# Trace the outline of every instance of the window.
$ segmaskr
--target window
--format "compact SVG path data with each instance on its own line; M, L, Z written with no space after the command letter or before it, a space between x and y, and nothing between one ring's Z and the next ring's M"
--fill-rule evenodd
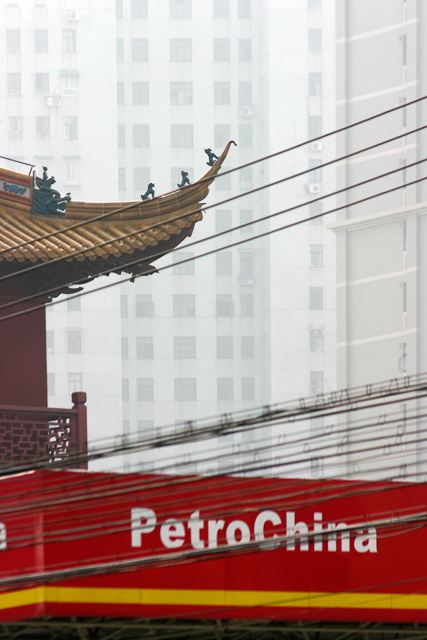
M123 17L123 0L116 0L116 18L118 19L122 19Z
M63 44L62 49L64 53L76 53L76 31L73 29L68 29L62 31L63 35L62 42Z
M195 317L195 295L191 294L182 294L180 295L173 295L173 317Z
M193 86L192 82L170 82L170 100L172 105L193 105Z
M79 296L71 297L67 298L67 311L81 311L81 297Z
M216 255L216 275L232 275L232 252L217 252Z
M241 317L254 317L254 294L241 294Z
M407 37L405 33L402 37L402 62L405 67L407 64Z
M192 39L170 39L170 62L192 62Z
M320 52L322 49L322 29L309 29L308 33L309 51L312 52Z
M132 39L132 62L143 62L148 61L148 39Z
M82 374L80 373L69 373L68 376L68 384L69 394L71 395L72 393L82 391Z
M138 420L137 422L138 438L147 439L152 439L154 436L154 420Z
M146 191L147 187L150 182L150 169L145 167L134 167L134 190L141 191Z
M123 167L119 167L118 170L118 187L119 191L125 191L126 189L126 177L125 168Z
M232 401L234 396L233 387L233 378L217 378L217 401Z
M133 90L133 105L149 105L149 86L148 82L132 82Z
M214 82L214 105L230 105L230 82Z
M128 359L129 355L128 342L128 338L126 337L122 337L121 340L121 358L124 359Z
M309 177L309 182L322 182L322 169L321 165L323 164L322 160L318 159L309 159L309 170L310 168Z
M36 96L40 96L49 94L49 73L35 73L35 92Z
M323 310L323 287L310 287L309 293L310 297L310 310Z
M322 116L308 116L308 131L309 139L317 138L322 135Z
M401 110L402 112L402 127L405 128L407 127L407 108L405 107ZM400 104L406 104L407 100L407 98L405 97L399 99Z
M405 282L402 283L402 287L403 299L402 298L403 305L403 311L404 313L407 312L407 283Z
M35 53L48 53L48 30L44 29L35 29L34 33L35 41Z
M321 0L308 0L308 8L311 9L321 9Z
M176 190L178 185L182 183L182 178L181 171L185 171L188 173L188 177L191 184L193 181L193 168L189 167L184 167L173 167L171 170L171 189Z
M247 167L239 170L239 184L240 190L248 190L252 188L253 182L253 167Z
M217 359L233 359L233 336L217 336Z
M229 317L234 316L234 302L231 294L216 294L216 313L217 317Z
M230 125L215 125L215 147L221 149L224 147L231 137L230 129Z
M309 203L309 215L312 217L316 216L320 216L323 212L323 202L321 201L314 201ZM310 219L310 224L322 224L322 217L318 217L311 220Z
M229 18L229 0L213 0L213 17L216 18Z
M73 116L64 117L64 138L69 140L78 138L77 117Z
M310 329L310 352L323 352L323 329Z
M8 87L8 96L21 96L21 73L7 73Z
M148 2L147 0L131 0L131 18L136 19L144 19L148 17L148 10L147 6Z
M407 251L407 224L406 220L402 222L402 227L403 245L402 247L403 251Z
M321 394L323 393L323 372L315 371L310 371L310 393L314 395Z
M22 139L22 121L21 117L8 117L8 139L12 140Z
M403 343L402 348L402 365L401 363L402 372L407 372L407 343Z
M230 62L230 39L214 39L214 62Z
M232 224L231 211L229 210L217 210L215 213L215 229L216 233L218 233L231 229Z
M124 82L117 82L117 105L124 105Z
M123 39L117 39L116 42L116 61L119 62L123 62L124 60L124 48Z
M250 124L239 124L239 143L241 147L253 147L252 125Z
M137 379L137 401L153 401L153 379L149 378L144 378L142 379Z
M49 355L50 354L54 353L54 331L47 331L46 334L46 351Z
M255 398L255 379L253 378L242 378L242 400L254 400Z
M242 106L252 106L252 82L239 82L239 104Z
M20 52L20 29L7 29L6 33L7 37L7 52L10 53Z
M191 0L169 0L170 10L170 18L192 18L192 4Z
M309 96L322 96L322 73L309 73Z
M252 59L252 41L249 39L238 39L238 58L239 62L250 62Z
M118 125L117 130L118 138L118 148L125 148L125 125Z
M71 96L72 95L76 95L77 82L76 75L64 75L63 78L63 94Z
M81 353L82 349L82 334L81 330L68 330L67 334L68 338L68 353L72 354L76 354Z
M174 397L175 401L194 401L197 399L196 394L196 378L176 378L174 381Z
M189 260L194 257L194 252L177 252L173 254L173 260L174 264L173 269L173 275L195 275L195 260ZM189 261L188 262L181 262L187 260Z
M174 359L196 359L196 337L174 337Z
M313 267L322 267L323 265L323 245L310 245L310 266Z
M149 148L150 145L149 126L148 124L137 125L133 124L133 144L134 148Z
M79 184L79 170L78 159L70 158L65 158L65 184Z
M320 417L314 417L310 419L310 435L312 436L316 436L323 435L324 433L324 417L322 416Z
M49 116L36 117L36 140L46 140L50 139L50 120Z
M55 394L55 374L53 373L48 373L47 376L47 392L49 396L54 396Z
M129 401L129 379L122 379L122 401Z
M252 233L253 231L253 225L251 224L247 224L253 221L253 210L240 210L240 225L244 225L246 224L248 226L245 226L240 229L241 233Z
M242 251L240 254L240 273L241 277L245 278L249 278L253 277L254 273L254 251Z
M231 173L226 174L230 169L230 167L227 167L223 166L222 169L222 173L216 176L220 179L215 179L215 189L218 190L230 190L231 188Z
M243 19L252 17L251 16L251 0L238 0L238 18Z
M241 359L254 359L254 347L255 341L254 336L241 336Z
M172 148L189 148L193 147L193 125L171 125L171 144Z
M154 317L154 304L152 300L152 295L142 295L136 295L136 317Z
M128 317L128 299L126 295L121 295L120 298L120 303L121 317L124 318Z
M153 359L153 337L136 337L136 354L137 359Z

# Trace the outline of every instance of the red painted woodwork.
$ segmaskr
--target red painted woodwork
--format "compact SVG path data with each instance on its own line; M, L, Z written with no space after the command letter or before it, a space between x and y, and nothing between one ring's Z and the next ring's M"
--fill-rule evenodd
M0 405L15 405L43 407L47 406L46 334L45 319L45 310L44 305L34 311L0 322ZM34 301L17 304L0 310L0 318L25 310L30 310L41 306L41 301ZM5 305L15 298L19 298L19 293L15 296L0 296L0 306Z

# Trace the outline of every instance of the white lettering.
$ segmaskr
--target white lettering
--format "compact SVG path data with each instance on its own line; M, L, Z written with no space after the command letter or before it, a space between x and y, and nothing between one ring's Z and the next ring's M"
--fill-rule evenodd
M185 529L183 523L173 518L168 518L160 528L160 537L162 542L165 547L170 549L175 548L179 548L184 544L185 534Z
M191 544L194 549L200 550L204 548L204 541L201 540L200 535L201 531L204 526L204 521L200 519L200 511L196 511L190 515L190 519L188 522L188 526L190 530L191 534Z
M218 532L224 528L225 524L225 520L217 520L219 521L212 520L208 520L208 548L216 548L218 545Z
M265 535L264 528L266 523L269 522L276 526L281 525L282 521L279 515L273 511L268 510L260 512L257 517L254 524L254 533L256 541L261 541L265 540ZM277 534L273 533L273 538L277 538Z
M250 530L248 525L244 521L236 520L231 522L228 526L226 531L226 535L227 543L230 545L242 544L250 542ZM236 532L240 530L240 540L236 540Z
M150 533L154 530L156 523L156 515L154 511L150 509L138 508L131 509L131 547L141 547L142 542L141 538L143 533ZM0 547L1 549L2 533L0 527Z
M322 532L322 517L323 517L321 512L314 512L314 532ZM319 536L314 536L314 551L323 551L323 540L321 535Z
M308 528L305 522L299 522L295 524L295 512L287 512L286 516L287 536L300 536L300 547L301 551L308 551L309 547L308 540ZM295 539L287 540L287 550L295 550Z
M5 550L7 546L6 524L0 522L0 550Z
M334 552L337 551L337 533L335 532L342 530L340 534L341 540L341 552L350 552L350 538L348 529L348 525L345 523L340 523L336 525L333 523L328 523L328 531L332 531L332 533L328 533L328 551Z
M370 552L373 553L377 553L377 536L375 527L368 527L368 532L365 536L364 534L365 529L357 530L356 533L359 536L354 539L354 547L357 552L362 553Z

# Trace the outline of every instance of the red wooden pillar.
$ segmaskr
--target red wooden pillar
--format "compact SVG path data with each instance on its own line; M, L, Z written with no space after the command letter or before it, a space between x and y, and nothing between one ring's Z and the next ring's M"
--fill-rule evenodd
M14 405L40 407L47 407L47 382L45 306L39 301L16 304L6 309L0 309L0 405ZM0 296L0 307L13 300L13 296ZM1 318L21 311L28 311L22 315L5 320ZM40 309L32 310L43 305Z

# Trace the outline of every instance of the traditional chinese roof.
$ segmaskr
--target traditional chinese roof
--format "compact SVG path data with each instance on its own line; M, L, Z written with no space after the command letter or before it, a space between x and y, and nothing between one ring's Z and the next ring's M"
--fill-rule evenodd
M202 219L201 207L212 183L226 157L232 142L230 141L214 165L196 182L165 196L156 197L151 200L132 202L114 202L106 203L69 201L64 216L34 215L31 210L31 202L34 189L32 177L1 169L0 206L0 276L10 273L18 274L33 264L46 263L46 267L24 274L19 274L20 286L27 292L46 291L58 286L58 294L71 284L112 272L119 273L123 271L136 275L156 271L149 263L177 246L192 233L195 222ZM16 279L0 282L0 292L5 290L5 285Z

